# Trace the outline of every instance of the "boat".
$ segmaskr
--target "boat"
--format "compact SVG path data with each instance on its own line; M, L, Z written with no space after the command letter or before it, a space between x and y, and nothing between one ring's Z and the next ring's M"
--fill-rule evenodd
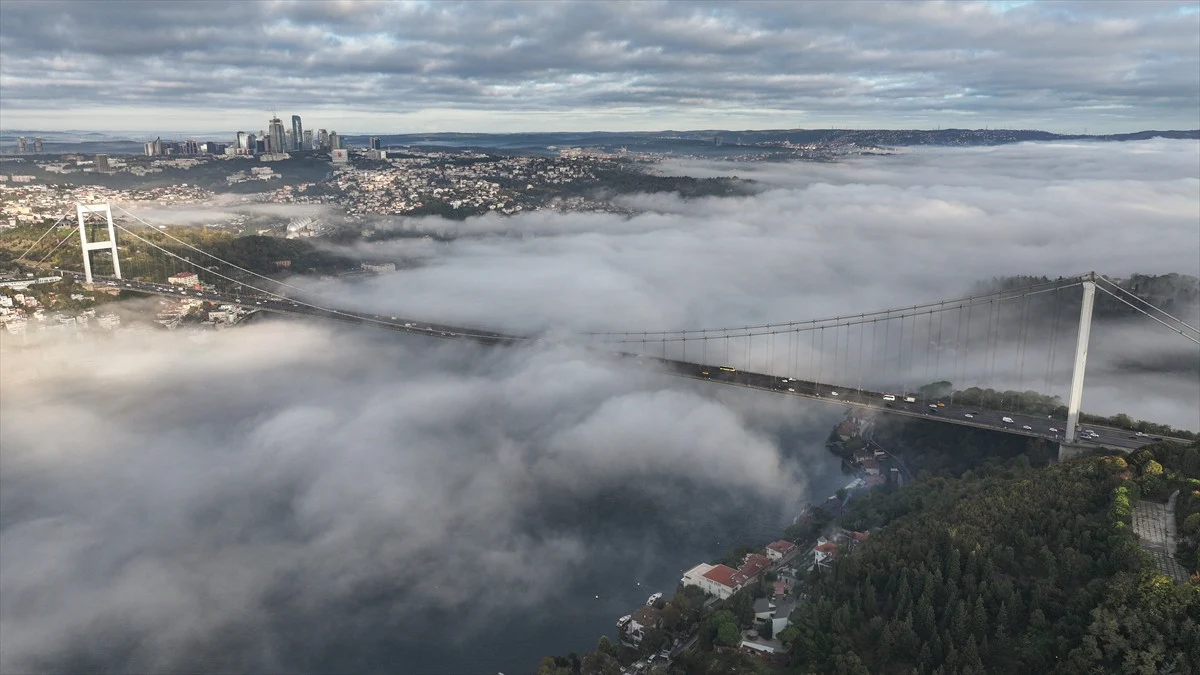
M626 615L619 618L616 625L617 625L618 629L622 628L632 619L631 615Z
M647 601L647 606L652 606L664 595L660 592L652 594Z

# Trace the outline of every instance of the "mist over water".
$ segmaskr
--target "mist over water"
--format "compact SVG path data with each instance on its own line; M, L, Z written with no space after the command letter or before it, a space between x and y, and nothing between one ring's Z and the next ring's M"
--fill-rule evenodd
M654 591L670 592L683 570L738 545L772 540L807 501L820 501L844 482L822 443L843 411L833 406L663 376L646 367L566 345L498 350L301 321L266 321L198 339L178 334L118 333L115 339L49 342L24 349L6 341L0 367L0 672L107 670L135 672L245 671L526 672L545 654L584 650ZM458 223L429 219L392 225L455 235L445 243L412 239L342 248L366 259L403 258L416 266L360 284L309 282L321 298L377 311L525 333L715 327L853 313L965 295L981 280L1015 274L1058 276L1086 271L1200 274L1200 143L1148 142L919 151L834 164L681 164L671 171L752 176L764 189L752 197L686 201L670 195L630 196L640 215L532 213L509 219L486 217ZM1132 319L1096 328L1085 408L1197 428L1199 382L1168 366L1193 354L1149 323ZM925 379L924 367L862 369L841 372L866 383ZM778 349L766 368L789 374L803 360ZM1012 378L1013 345L1004 344L995 385ZM1074 333L1060 340L1058 383L1069 364Z

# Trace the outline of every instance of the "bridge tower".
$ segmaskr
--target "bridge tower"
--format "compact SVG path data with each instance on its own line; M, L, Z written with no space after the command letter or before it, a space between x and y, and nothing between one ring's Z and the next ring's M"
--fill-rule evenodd
M102 204L77 204L78 224L86 282L90 284L93 280L90 255L93 250L111 250L114 272L117 279L122 278L119 262L115 231L110 205L105 203ZM87 239L85 224L92 214L104 214L106 221L109 240L89 243Z
M1076 442L1076 432L1082 399L1087 356L1096 287L1094 272L1087 274L1082 282L1083 294L1075 358L1068 404L1068 415L1065 432L1064 442L1068 444Z

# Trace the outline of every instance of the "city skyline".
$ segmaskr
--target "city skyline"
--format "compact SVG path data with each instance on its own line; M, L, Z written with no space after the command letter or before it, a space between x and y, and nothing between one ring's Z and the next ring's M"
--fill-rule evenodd
M304 111L328 128L349 129L354 134L704 129L1003 127L1069 133L1110 133L1144 129L1191 129L1200 126L1200 12L1194 2L1124 3L876 3L868 13L861 6L820 3L686 5L673 3L431 4L212 3L153 6L103 2L3 3L0 117L10 129L197 130L213 128L213 119L260 118L265 106ZM213 89L214 80L234 84Z

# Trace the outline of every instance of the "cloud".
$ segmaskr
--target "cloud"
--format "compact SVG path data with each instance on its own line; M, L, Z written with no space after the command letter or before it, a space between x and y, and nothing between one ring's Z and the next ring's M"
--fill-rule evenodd
M633 580L674 583L674 572L746 538L773 537L829 459L820 443L841 411L833 406L673 379L576 344L496 351L313 323L280 321L207 335L120 333L112 340L53 342L0 357L0 672L118 670L131 672L369 670L388 660L422 671L491 671L533 661L528 652L449 662L443 645L476 646L489 635L509 634L529 651L584 649L647 592ZM1122 144L1028 144L985 149L924 150L836 163L687 163L671 171L752 177L765 189L750 197L686 200L666 194L629 196L638 215L531 213L511 218L407 219L403 226L455 233L448 241L395 240L340 250L375 259L406 256L422 264L356 284L309 281L322 298L379 312L562 337L583 331L718 327L844 315L965 295L992 276L1200 272L1200 142L1148 141ZM848 333L759 339L746 362L745 344L698 340L668 345L671 355L841 383L912 387L932 380L1065 392L1075 333L1059 330L1055 364L1039 348L1052 337L1044 322L1022 341L1006 319L990 367L983 360L987 312L891 327L879 347L880 326ZM1193 347L1136 317L1095 326L1085 408L1198 428L1196 375L1177 364L1196 363ZM628 592L609 601L608 574L619 574ZM950 333L971 317L971 341ZM531 647L530 634L551 636Z
M670 193L626 197L638 215L530 213L508 218L486 216L455 224L433 218L404 220L409 229L458 235L450 242L404 239L339 250L364 257L417 261L417 267L350 286L335 283L315 284L314 291L331 302L392 315L481 327L517 334L719 328L847 315L965 296L982 280L1013 275L1070 276L1093 270L1113 277L1176 273L1200 277L1200 244L1195 225L1200 219L1200 143L1157 140L1122 144L1032 144L976 149L922 149L886 157L864 157L840 163L769 163L687 162L666 167L669 172L696 175L736 175L757 180L766 190L748 197L684 200ZM1088 401L1095 410L1135 413L1193 427L1200 425L1194 409L1169 401L1098 397ZM784 375L812 350L824 351L806 333L798 341L783 335L758 345L774 352L774 368ZM1092 372L1099 374L1108 358L1123 360L1141 344L1108 344L1098 330ZM689 346L691 359L725 355L725 346L697 338ZM1074 334L1059 338L1054 370L1070 366ZM1064 394L1069 377L1059 371L1050 388ZM1004 386L1030 385L1027 378L1015 377ZM1200 307L1184 307L1183 313L1200 318ZM976 313L973 334L986 330ZM1146 318L1141 325L1152 334L1158 327ZM744 354L745 344L734 344L731 355ZM894 384L901 375L894 372L881 381ZM1191 347L1177 336L1177 350ZM755 352L759 368L768 356Z
M315 125L366 132L544 130L826 126L927 127L942 125L1121 131L1150 127L1195 128L1200 97L1200 19L1187 3L908 3L832 6L827 3L637 4L439 3L435 4L343 3L323 8L307 2L219 3L146 8L123 2L5 2L0 30L6 125L78 127L85 116L90 125L129 130L258 128L272 107L299 112ZM63 106L63 100L104 101L104 105Z
M571 350L482 351L466 346L444 347L304 324L269 324L192 341L175 334L137 334L112 342L52 342L3 359L0 384L5 404L0 500L5 518L0 534L0 671L17 672L110 668L135 672L193 671L214 645L223 643L227 668L263 672L303 669L300 655L283 653L284 631L331 614L361 621L364 603L383 602L410 621L442 612L470 612L474 619L541 606L589 564L589 548L618 542L542 521L559 504L586 505L606 493L625 491L659 501L653 475L723 493L760 495L792 504L804 494L799 469L734 409L666 381Z

